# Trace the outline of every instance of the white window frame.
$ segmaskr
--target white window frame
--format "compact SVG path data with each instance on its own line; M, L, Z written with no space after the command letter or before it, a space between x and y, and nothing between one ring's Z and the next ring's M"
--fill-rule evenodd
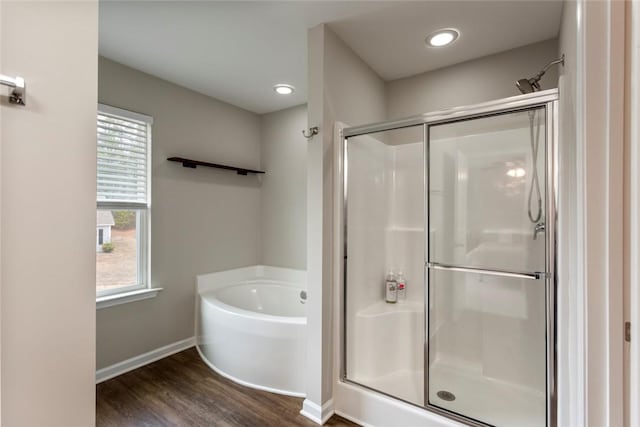
M137 284L99 291L96 288L96 298L98 309L126 302L154 297L160 289L152 289L150 276L151 236L150 228L151 220L151 175L152 131L153 117L104 104L98 104L98 114L104 114L145 123L147 127L146 155L147 193L147 203L131 202L96 201L96 210L131 210L141 213L136 215L137 275Z

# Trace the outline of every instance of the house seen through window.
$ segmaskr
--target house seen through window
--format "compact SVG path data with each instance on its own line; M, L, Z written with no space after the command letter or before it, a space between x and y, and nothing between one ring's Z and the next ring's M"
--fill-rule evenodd
M150 181L151 117L101 104L98 108L97 125L97 202L96 225L96 287L97 297L141 289L149 287L149 251Z

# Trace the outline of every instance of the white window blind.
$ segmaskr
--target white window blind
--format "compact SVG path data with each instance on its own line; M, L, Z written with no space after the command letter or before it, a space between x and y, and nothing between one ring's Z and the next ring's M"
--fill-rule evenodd
M99 105L97 120L97 200L99 204L126 204L144 207L149 205L150 126L152 122L151 117L104 105Z

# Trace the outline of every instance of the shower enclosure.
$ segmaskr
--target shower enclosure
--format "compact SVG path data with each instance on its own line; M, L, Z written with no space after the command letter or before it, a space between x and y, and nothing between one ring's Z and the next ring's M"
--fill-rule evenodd
M549 90L392 122L343 129L344 273L342 300L342 380L407 402L472 426L555 426L555 193L555 165L557 90ZM401 272L407 283L404 291L392 279Z

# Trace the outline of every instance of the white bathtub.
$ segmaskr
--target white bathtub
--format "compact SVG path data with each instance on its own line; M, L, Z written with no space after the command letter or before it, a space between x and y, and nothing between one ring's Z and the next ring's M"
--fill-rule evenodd
M301 291L306 290L306 271L260 266L244 268L197 276L196 327L197 349L204 361L216 372L240 384L254 388L292 396L304 397L306 349L306 308L301 299Z

